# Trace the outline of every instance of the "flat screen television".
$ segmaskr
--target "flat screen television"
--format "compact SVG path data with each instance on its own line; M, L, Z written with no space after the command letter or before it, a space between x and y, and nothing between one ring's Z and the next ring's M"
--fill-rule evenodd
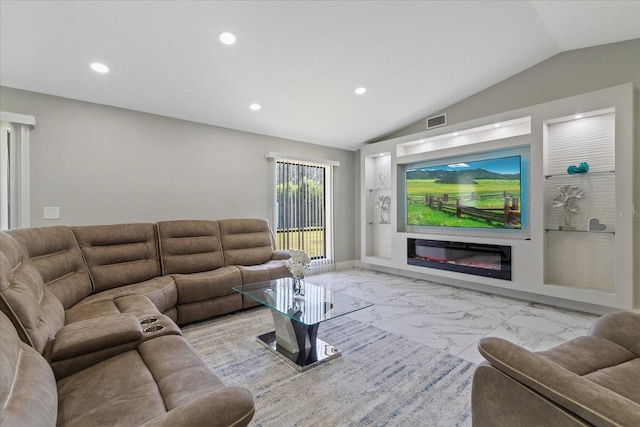
M455 160L444 163L425 163L409 165L405 168L406 220L408 226L445 227L504 229L522 229L522 188L521 155L503 156L496 155L482 160L464 161Z

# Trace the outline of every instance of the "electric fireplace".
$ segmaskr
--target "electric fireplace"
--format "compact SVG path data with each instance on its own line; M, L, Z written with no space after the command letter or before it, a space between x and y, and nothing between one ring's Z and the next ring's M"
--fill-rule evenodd
M511 246L474 243L408 238L407 245L408 264L457 272L507 280L511 280L512 275L511 268Z

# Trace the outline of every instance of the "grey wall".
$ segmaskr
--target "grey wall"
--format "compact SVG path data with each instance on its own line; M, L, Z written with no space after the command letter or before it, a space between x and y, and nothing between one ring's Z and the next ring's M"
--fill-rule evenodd
M446 112L448 125L470 120L610 87L631 82L634 89L634 108L635 112L634 135L634 165L640 165L640 119L638 113L640 106L640 38L629 41L570 51L559 54L464 100L429 116ZM634 274L634 289L640 289L640 246L640 216L634 218L634 256L636 268ZM425 131L426 125L424 119L381 139L389 139ZM636 211L640 211L640 172L636 169L633 180L634 190L634 203ZM635 295L635 305L640 307L640 292Z
M339 161L341 166L335 168L336 261L346 261L355 259L355 228L354 152L238 131L3 87L0 91L0 106L3 111L36 116L37 125L31 134L31 226L104 224L134 222L151 222L174 219L269 218L270 172L265 153L274 152ZM61 220L43 220L44 206L60 206Z
M489 88L429 116L447 112L447 124L458 123L513 110L631 82L634 87L634 99L636 107L640 104L640 39L570 51L559 54ZM380 139L384 140L425 131L426 129L425 118ZM636 122L635 135L637 141L640 123Z

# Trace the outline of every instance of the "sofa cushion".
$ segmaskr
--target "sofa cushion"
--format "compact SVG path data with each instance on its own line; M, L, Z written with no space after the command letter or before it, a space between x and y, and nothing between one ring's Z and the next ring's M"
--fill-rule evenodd
M60 380L58 384L59 406L59 417L58 424L70 427L83 426L138 425L163 414L165 410L161 393L156 386L152 371L148 369L144 361L137 351L133 350L113 357ZM96 390L99 390L99 403L97 399Z
M161 313L165 313L176 305L177 301L177 292L175 283L173 278L169 276L160 276L143 282L122 286L97 293L86 298L76 306L81 306L101 302L109 302L121 297L132 295L142 295L149 299L157 308Z
M627 349L632 352L638 357L640 357L640 313L627 311L628 312L618 312L610 313L599 318L593 323L587 335L600 337L617 344Z
M162 395L166 408L170 410L184 404L203 393L224 387L223 383L213 374L195 354L184 338L176 336L167 336L148 341L139 346L138 351L148 368L152 372L157 383L157 387Z
M27 262L33 265L39 272L45 285L60 301L65 309L70 307L92 293L92 284L78 244L70 228L63 226L17 229L7 231L20 245L24 250Z
M58 402L55 379L51 369L43 357L32 348L20 340L15 329L8 318L0 312L0 334L2 341L0 348L0 423L4 426L56 426Z
M625 362L595 371L584 376L587 379L619 394L634 402L640 404L640 358L636 358Z
M139 223L141 224L125 224L72 227L72 231L76 237L89 269L90 276L93 282L95 292L100 292L110 289L146 281L160 275L160 267L157 249L155 228L154 224Z
M190 427L197 426L220 427L243 427L248 425L254 414L254 409L251 403L252 397L249 391L242 387L226 387L202 395L189 402L166 413L162 416L146 423L141 427L175 427L179 426Z
M177 274L172 276L176 284L178 296L178 304L197 302L233 294L236 292L231 289L235 286L242 285L242 277L239 269L234 266L227 266L215 270L198 273L188 274Z
M0 307L9 317L20 333L20 338L42 354L48 341L54 338L56 333L64 324L64 310L59 300L46 288L41 276L35 266L26 259L26 255L16 240L6 233L0 233L0 245L2 249L0 256Z
M217 221L220 231L220 237L224 254L224 260L226 265L245 265L243 266L262 264L270 260L274 249L273 237L270 230L268 221L261 219L229 219Z
M70 358L118 346L124 344L140 340L143 334L141 324L137 317L131 314L119 314L77 322L59 329L52 347L50 358L52 362Z
M181 325L188 323L226 314L241 310L243 307L243 302L242 295L238 293L233 294L191 303L180 304L176 307L177 311L177 323Z
M200 401L198 406L190 408L193 413L180 413L182 419L204 414L211 425L229 425L253 413L253 399L247 390L239 396L235 387L225 387L194 353L184 339L178 336L162 336L140 344L137 350L126 352L58 381L59 405L59 425L72 426L88 426L138 425L148 422L152 425L156 424L153 420L159 417L166 417L173 411L205 396L213 395L218 398ZM231 423L223 424L222 420L229 414L236 414ZM173 425L190 425L180 418L173 420ZM227 392L238 399L224 399ZM99 402L97 402L94 390L99 390Z
M182 274L195 273L213 270L223 267L224 262L217 221L195 220L161 221L156 224L157 229L161 263L163 274Z
M272 260L263 264L247 266L239 266L242 277L243 284L257 283L291 276L285 264L285 260Z
M571 340L546 351L541 351L537 353L558 365L578 375L583 376L590 373L626 362L636 357L632 352L610 341L594 336L583 336Z
M66 325L90 319L123 313L130 313L139 318L145 317L151 315L160 314L159 310L149 299L142 295L127 295L109 300L90 303L91 304L78 304L65 312L65 323Z

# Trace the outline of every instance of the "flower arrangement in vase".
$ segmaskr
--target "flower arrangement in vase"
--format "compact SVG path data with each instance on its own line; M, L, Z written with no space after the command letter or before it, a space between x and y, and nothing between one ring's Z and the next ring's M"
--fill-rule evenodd
M301 292L301 281L304 277L306 272L310 266L311 260L305 251L301 250L290 250L291 257L285 261L285 265L293 277L294 279L294 290L297 294Z

